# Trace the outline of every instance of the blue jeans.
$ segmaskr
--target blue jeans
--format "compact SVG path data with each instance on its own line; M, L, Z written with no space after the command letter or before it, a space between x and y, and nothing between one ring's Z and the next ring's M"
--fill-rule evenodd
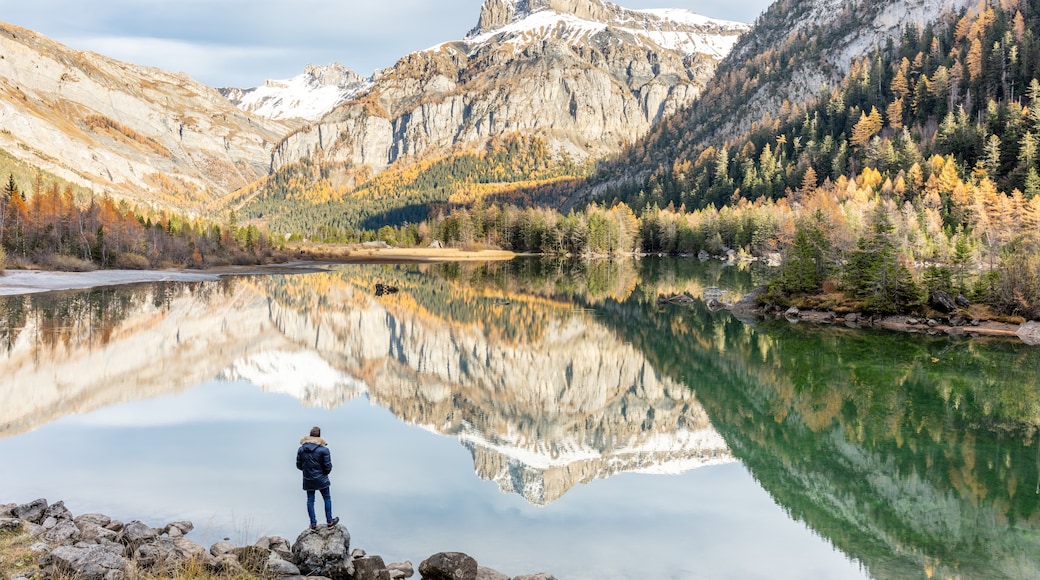
M333 518L332 513L332 506L330 488L328 487L319 490L324 500L324 509L327 522L331 522ZM316 526L316 516L314 507L316 490L306 490L307 496L307 508L311 526Z

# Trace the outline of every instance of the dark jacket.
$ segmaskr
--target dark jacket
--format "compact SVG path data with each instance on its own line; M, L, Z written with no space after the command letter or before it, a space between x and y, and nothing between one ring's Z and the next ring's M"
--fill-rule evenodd
M320 490L330 486L330 481L328 475L332 469L331 455L324 439L317 437L305 437L300 441L301 445L297 452L296 467L303 472L303 490Z

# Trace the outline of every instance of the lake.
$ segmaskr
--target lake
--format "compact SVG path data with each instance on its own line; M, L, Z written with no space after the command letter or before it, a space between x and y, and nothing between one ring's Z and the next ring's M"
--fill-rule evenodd
M352 534L352 544L389 561L420 561L438 551L461 551L510 576L545 571L564 579L651 578L773 578L1040 577L1040 349L1009 340L951 338L735 318L707 307L702 297L720 288L724 300L738 298L763 280L753 268L687 260L651 259L579 262L526 260L490 264L332 266L327 272L225 278L218 282L158 283L0 298L0 503L63 499L74 514L98 512L155 526L186 518L196 523L191 538L206 545L226 537L243 544L274 533L293 540L307 525L305 498L294 462L299 439L319 424L333 456L333 509ZM660 304L658 296L691 295L691 304ZM376 283L392 285L397 291L376 296Z

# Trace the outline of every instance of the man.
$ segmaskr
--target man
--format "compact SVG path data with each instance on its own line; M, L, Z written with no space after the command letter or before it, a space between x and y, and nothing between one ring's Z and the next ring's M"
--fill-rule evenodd
M307 507L311 530L317 529L317 524L314 506L315 500L315 492L319 490L324 500L324 509L328 528L336 525L339 521L338 517L333 518L330 489L330 481L328 475L332 471L331 455L326 442L321 436L321 429L316 426L311 429L309 436L301 439L301 445L297 453L296 465L303 475L303 488L307 494Z

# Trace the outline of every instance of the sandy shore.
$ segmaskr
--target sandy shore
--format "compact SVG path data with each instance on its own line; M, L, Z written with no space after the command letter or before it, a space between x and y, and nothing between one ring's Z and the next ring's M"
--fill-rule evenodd
M467 251L451 249L419 248L355 248L333 251L312 252L321 258L265 265L231 266L202 270L175 269L163 270L99 270L91 272L66 272L35 270L8 270L0 276L0 296L78 289L127 284L164 281L176 281L181 282L218 280L221 275L267 274L318 271L335 264L364 263L429 263L451 261L484 261L512 259L516 255L507 251ZM319 257L305 252L304 258Z

